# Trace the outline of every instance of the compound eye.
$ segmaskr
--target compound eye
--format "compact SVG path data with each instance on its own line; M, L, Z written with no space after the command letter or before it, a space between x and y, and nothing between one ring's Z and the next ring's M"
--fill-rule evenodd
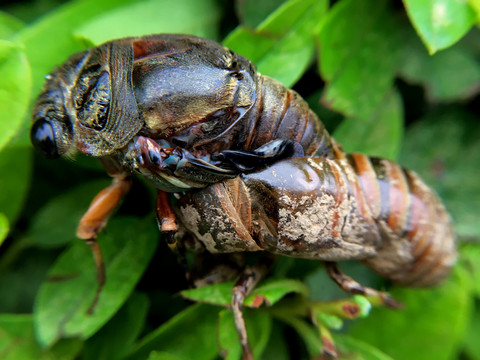
M49 121L44 119L40 119L35 122L32 127L30 135L31 141L35 148L48 158L58 158L59 154L58 149L56 145L54 131L52 126Z

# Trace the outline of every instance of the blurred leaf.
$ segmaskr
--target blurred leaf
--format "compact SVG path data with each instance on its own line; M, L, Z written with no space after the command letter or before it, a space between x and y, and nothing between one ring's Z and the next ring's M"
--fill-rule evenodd
M253 0L235 0L235 8L241 23L247 28L254 28L260 24L265 18L283 3L286 1L284 0L265 0L261 1Z
M112 220L106 230L99 237L99 243L102 249L106 268L107 281L101 293L97 304L92 315L88 315L87 311L92 302L97 286L96 270L89 247L81 241L77 241L67 250L61 256L50 270L47 280L42 286L37 297L34 309L36 337L43 346L48 346L54 343L61 337L79 337L83 339L89 338L113 316L129 296L148 264L157 244L157 231L150 219L123 218L117 217Z
M31 179L31 165L32 157L30 145L24 144L23 139L13 139L0 153L0 187L0 212L4 213L12 225L15 222L21 210Z
M308 292L308 288L300 281L288 279L272 279L264 282L252 290L251 294L245 298L244 305L250 307L258 307L264 303L270 306L276 303L287 294L292 293L298 293L307 296ZM235 284L234 282L225 282L217 284L209 285L203 287L185 290L181 292L182 296L194 301L198 301L216 305L229 306L232 300L232 290Z
M475 292L477 297L480 298L480 245L477 243L468 243L460 248L460 257L462 265L471 273L473 286Z
M397 158L402 140L403 136L403 104L400 95L395 89L391 89L385 96L383 100L376 110L368 119L362 120L351 118L345 119L336 129L334 133L334 137L342 146L346 153L358 152L367 154L371 156L377 156L394 160Z
M465 336L465 351L468 357L465 358L469 359L474 360L480 359L480 342L478 341L478 337L480 333L480 310L477 305L477 308L470 320L470 326Z
M182 360L182 358L176 355L171 354L167 352L153 351L149 354L149 355L147 360Z
M403 0L406 10L411 22L427 48L430 54L432 54L441 49L447 48L455 43L471 28L475 20L475 13L469 5L467 1L445 0Z
M5 214L1 213L0 214L0 247L1 245L7 236L9 231L9 223L8 219Z
M262 360L287 360L291 359L291 355L287 346L292 344L292 341L288 341L287 342L283 332L284 328L277 323L274 323L272 327L272 331L265 350L262 355Z
M140 293L133 293L126 303L110 321L96 334L86 342L82 357L86 360L92 359L101 360L110 360L123 359L133 346L134 342L140 333L144 325L147 313L148 305L148 297Z
M30 68L23 51L19 45L5 40L0 40L0 112L2 119L0 122L0 149L1 151L19 129L26 113L30 97L31 89L31 79Z
M138 360L147 358L152 351L162 351L153 359L170 359L187 360L191 359L200 360L204 360L215 359L218 353L217 336L218 308L202 304L197 304L190 307L176 315L167 322L141 340L135 349L128 357L129 360L138 359Z
M272 324L272 318L267 314L260 311L243 311L248 335L251 348L255 358L261 359L266 346L271 332ZM232 360L241 359L242 352L238 335L235 325L233 311L225 309L220 312L219 317L218 339L221 353L228 360Z
M21 21L7 13L3 12L0 11L0 39L7 39L11 36L16 32L21 29L24 25Z
M220 14L216 0L199 0L195 1L185 0L166 0L162 1L152 0L133 3L105 13L83 24L76 30L75 34L87 39L96 45L112 39L130 36L137 36L162 33L180 33L191 34L215 39L218 38L218 25Z
M73 31L82 24L90 20L95 16L109 10L134 2L133 0L73 0L46 14L33 24L22 29L18 34L17 39L25 45L25 51L29 62L32 68L33 84L33 95L38 93L44 81L44 76L52 71L53 67L59 65L66 60L67 57L79 51L84 50L85 44L74 38Z
M433 187L444 201L454 220L455 227L458 234L468 236L480 236L480 196L479 170L480 158L480 125L478 118L459 108L440 108L407 130L403 147L400 157L401 163L416 171L425 179L426 183Z
M400 59L400 53L398 44L402 42L401 36L400 25L388 7L386 1L366 0L367 1L345 0L337 3L329 13L320 33L319 70L327 84L322 102L326 105L351 117L367 120L377 111L393 82L396 68Z
M315 49L314 35L318 25L322 20L327 10L328 0L289 0L282 5L254 30L240 26L229 35L223 42L226 46L251 60L257 66L258 72L276 79L288 87L292 86L298 80L308 67L314 55Z
M451 277L441 286L430 290L394 288L390 292L393 297L405 304L405 309L395 311L385 308L379 308L372 312L368 318L356 321L350 334L355 337L383 351L396 359L434 359L438 360L455 358L455 354L465 335L472 311L471 284L469 277L463 269L458 266Z
M73 188L62 194L53 198L42 207L37 213L27 233L28 243L32 245L46 247L58 247L69 243L76 239L75 232L80 219L86 211L90 203L98 192L110 184L110 180L106 179L86 183ZM58 219L62 219L60 223Z
M465 100L474 95L480 90L480 66L474 56L459 46L453 47L430 56L414 34L410 34L404 45L404 52L405 58L399 70L401 75L408 81L414 83L420 83L426 87L427 94L431 101L448 101Z
M468 0L468 2L472 9L475 11L477 19L477 23L479 23L480 25L480 0Z
M82 346L80 341L71 339L62 341L49 350L42 350L37 344L34 337L32 319L31 315L20 315L0 314L0 352L3 360L27 360L31 359L44 360L64 359L62 360L75 359Z
M35 297L49 269L57 254L39 249L25 249L25 245L21 239L16 239L14 232L11 237L13 241L5 248L0 261L0 306L1 312L10 313L31 313Z
M374 348L368 344L350 337L342 335L344 336L334 336L336 346L340 353L339 360L343 359L354 360L393 360L393 358L387 355L378 349Z

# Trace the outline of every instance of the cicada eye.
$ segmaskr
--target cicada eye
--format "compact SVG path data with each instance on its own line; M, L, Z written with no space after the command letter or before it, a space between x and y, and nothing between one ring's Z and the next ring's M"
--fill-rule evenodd
M40 151L42 154L48 158L58 158L59 154L55 139L55 134L52 126L50 122L44 119L40 119L35 122L32 127L30 135L31 141L36 149Z

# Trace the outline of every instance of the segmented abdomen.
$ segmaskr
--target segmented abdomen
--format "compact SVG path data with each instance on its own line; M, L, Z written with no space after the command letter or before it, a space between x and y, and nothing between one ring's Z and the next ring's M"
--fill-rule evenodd
M439 198L422 180L415 172L404 169L395 163L384 159L370 158L361 154L353 154L347 156L349 164L354 168L357 175L366 201L382 235L382 245L377 249L378 255L364 262L384 276L393 280L398 283L410 286L427 286L436 284L447 275L456 258L455 237L450 218ZM403 264L399 259L407 259ZM408 252L407 256L403 256L404 251Z
M201 191L184 195L178 203L179 217L190 232L205 245L210 252L229 252L262 250L281 255L329 261L359 260L383 276L402 285L415 286L428 286L436 284L447 275L455 260L455 239L449 217L439 199L414 172L409 171L388 160L369 158L358 153L332 160L317 158L294 158L278 162L263 171L244 175L209 186Z

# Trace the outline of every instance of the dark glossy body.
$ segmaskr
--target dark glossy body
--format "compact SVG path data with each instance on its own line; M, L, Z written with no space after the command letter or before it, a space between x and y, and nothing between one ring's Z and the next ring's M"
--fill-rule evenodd
M370 160L360 155L345 156L301 97L272 79L258 74L250 61L215 42L191 36L168 34L116 40L75 55L50 75L34 109L32 135L33 145L52 158L77 151L100 158L115 182L96 198L81 222L77 235L93 246L95 238L129 186L128 177L135 172L140 173L161 191L182 192L177 213L185 226L210 252L265 251L277 254L330 261L358 259L392 280L408 285L433 285L446 276L455 259L455 239L449 218L439 200L414 173L403 170L392 162ZM101 255L96 247L97 268L101 268ZM171 220L162 230L176 228Z
M138 171L163 191L176 191L205 186L236 174L211 167L206 170L198 168L183 174L184 163L178 164L184 157L207 160L203 167L213 166L209 156L228 149L254 150L276 139L292 139L302 155L325 157L331 153L331 139L322 124L300 96L274 80L256 73L255 68L251 62L213 41L192 36L165 34L145 37L116 40L72 56L65 64L54 70L36 104L33 116L35 123L32 134L40 128L46 133L51 126L55 151L49 154L51 147L33 139L34 143L48 155L55 156L69 154L77 149L86 154L103 158L128 172ZM168 169L145 166L142 153L150 151L142 144L136 144L137 135L162 143L163 148L179 148L180 155ZM189 159L186 166L192 163Z

